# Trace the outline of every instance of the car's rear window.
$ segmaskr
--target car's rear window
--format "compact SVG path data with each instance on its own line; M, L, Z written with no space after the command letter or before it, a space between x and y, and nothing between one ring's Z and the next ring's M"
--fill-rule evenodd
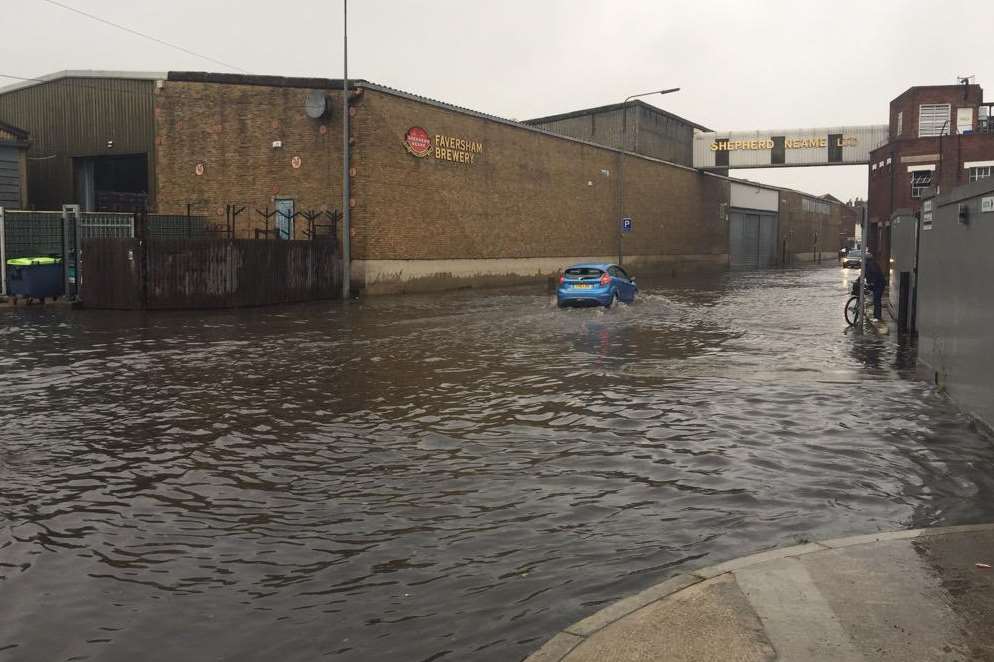
M565 271L565 274L569 276L599 276L603 273L601 269L584 267L585 268L570 268Z

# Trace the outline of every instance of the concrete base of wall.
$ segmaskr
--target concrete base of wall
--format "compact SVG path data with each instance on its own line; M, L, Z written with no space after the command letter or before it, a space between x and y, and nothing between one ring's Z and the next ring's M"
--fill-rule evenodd
M452 289L494 287L540 282L556 274L564 267L574 263L592 262L615 263L617 256L584 256L578 257L505 258L491 259L415 260L355 260L352 264L353 287L368 295L439 291ZM626 257L623 262L626 267L639 268L684 266L689 268L702 266L725 267L728 263L728 254L707 255L637 255Z

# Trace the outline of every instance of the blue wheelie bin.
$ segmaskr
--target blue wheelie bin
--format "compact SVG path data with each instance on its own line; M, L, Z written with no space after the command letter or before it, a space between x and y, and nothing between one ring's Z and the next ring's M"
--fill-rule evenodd
M15 298L37 299L42 301L47 298L55 298L63 295L65 288L62 259L57 257L28 257L7 259L7 286L8 294Z

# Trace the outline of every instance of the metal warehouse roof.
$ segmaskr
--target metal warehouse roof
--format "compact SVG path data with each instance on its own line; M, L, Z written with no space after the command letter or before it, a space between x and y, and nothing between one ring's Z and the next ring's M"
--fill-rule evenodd
M168 75L164 72L107 71L99 70L65 70L14 83L0 88L0 94L2 94L59 80L71 78L106 79L147 80L163 80Z
M694 128L710 133L712 130L668 111L659 108L651 104L636 99L625 103L619 103L567 112L559 114L524 120L524 124L541 124L614 111L627 106L637 106L645 108L654 113L674 119Z
M164 79L171 81L211 83L237 85L252 85L272 87L315 88L336 89L343 89L343 79L334 79L315 77L289 77L269 75L236 74L187 71L170 71L165 75ZM350 85L359 85L367 82L362 79L355 79L349 78Z
M153 72L139 71L69 70L64 70L0 87L0 94L6 93L64 79L108 79L131 80L162 80L227 84L256 85L262 86L342 89L342 79L306 77L290 77L266 75L252 75L186 71ZM361 79L350 79L350 83L361 84L367 82Z

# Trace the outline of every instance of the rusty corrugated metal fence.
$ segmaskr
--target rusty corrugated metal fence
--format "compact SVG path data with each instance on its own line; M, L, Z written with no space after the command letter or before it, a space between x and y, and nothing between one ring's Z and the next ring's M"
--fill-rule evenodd
M224 239L184 240L180 239L116 240L96 239L83 242L87 268L79 296L84 306L98 308L135 309L195 309L244 307L312 301L336 298L340 291L341 267L336 244L330 241L307 241Z

